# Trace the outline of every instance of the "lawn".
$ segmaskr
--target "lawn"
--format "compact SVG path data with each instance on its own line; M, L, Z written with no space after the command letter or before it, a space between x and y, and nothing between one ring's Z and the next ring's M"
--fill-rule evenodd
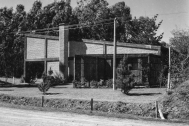
M114 91L111 89L93 89L83 88L78 89L72 88L72 84L67 84L69 85L58 86L50 88L48 92L47 93L49 94L44 97L49 98L57 98L76 99L80 99L89 100L92 98L97 101L119 101L133 103L147 103L155 101L160 98L162 98L166 90L165 88L140 88L131 90L129 95L126 95L121 92L120 89L118 89ZM43 95L42 94L38 89L37 87L32 87L21 86L17 87L0 87L0 94L7 94L16 96L33 97L40 97Z

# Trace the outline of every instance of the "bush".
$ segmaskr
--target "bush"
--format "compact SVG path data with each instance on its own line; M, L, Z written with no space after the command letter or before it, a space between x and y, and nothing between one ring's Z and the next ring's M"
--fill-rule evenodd
M116 88L122 88L123 83L120 79L116 79Z
M124 78L122 82L123 82L122 86L122 90L121 91L126 94L128 94L130 90L134 87L134 81L133 76L129 76L126 78Z
M80 87L81 83L80 81L74 80L72 81L73 85L73 89L74 88Z
M44 96L48 90L49 90L51 86L52 80L53 77L51 76L47 76L47 75L43 73L42 77L43 81L42 83L38 84L38 88L43 94Z
M61 74L56 73L54 76L51 76L52 79L51 80L52 83L50 84L53 86L59 85L63 85L65 82L65 80Z
M98 81L93 80L90 82L90 86L93 88L98 88Z
M105 86L106 84L107 88L113 88L113 79L109 79L105 81Z
M73 88L78 88L85 87L89 87L89 83L84 77L83 81L74 80L72 81L73 85Z

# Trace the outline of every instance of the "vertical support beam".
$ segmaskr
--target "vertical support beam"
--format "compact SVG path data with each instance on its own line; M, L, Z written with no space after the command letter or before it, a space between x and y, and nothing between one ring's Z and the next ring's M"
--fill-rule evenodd
M149 71L150 73L148 75L148 87L152 86L151 85L151 82L150 84L151 81L150 80L151 76L150 78L151 73L150 75L151 71L150 65L151 67L150 56L152 55L148 55L148 66L149 64L148 68L149 66Z
M107 69L107 56L105 54L105 57L103 61L104 61L104 82L107 78L107 73L106 75L107 71L106 73Z
M47 67L47 59L46 61L47 57L47 52L48 54L47 50L47 46L48 42L47 44L47 38L45 38L45 45L44 49L45 47L44 51L45 55L44 67L44 71L47 75L48 74Z
M139 74L139 78L142 84L142 59L140 58L138 58L138 66Z
M81 58L81 82L84 82L84 76L85 78L84 71L84 60L82 56Z
M117 20L115 17L114 22L114 48L113 61L113 90L117 89L116 88L115 86L116 80L116 57L117 49L116 51L117 47L116 36L116 20Z
M64 24L60 24L59 29L59 34L60 50L59 65L60 73L63 75L64 79L67 79L68 75L68 47L69 31L69 27Z
M26 66L27 52L27 37L25 35L25 37L24 40L25 38L24 43L24 78L26 78Z
M70 60L68 60L68 78L70 75L71 71L70 66L71 68ZM68 42L68 59L70 56L70 42Z
M44 51L45 55L45 58L47 58L47 46L48 42L47 44L47 38L45 38L45 45L44 49L45 47Z
M98 67L99 63L98 60L99 62L98 57L96 57L96 80L97 82L99 78L98 77L99 73L98 75Z
M47 75L48 74L47 67L47 60L44 60L44 71Z
M167 90L169 90L171 88L170 83L170 73L171 61L171 47L169 47L169 66L168 73L168 77Z
M107 46L104 42L103 47L103 54L106 55L107 53Z
M76 80L76 72L75 74L76 70L76 57L74 55L74 80Z
M105 56L103 60L104 64L104 71L103 78L105 82L106 79L106 64L107 60L106 62L107 52L107 46L104 42L103 48L103 52L104 56Z

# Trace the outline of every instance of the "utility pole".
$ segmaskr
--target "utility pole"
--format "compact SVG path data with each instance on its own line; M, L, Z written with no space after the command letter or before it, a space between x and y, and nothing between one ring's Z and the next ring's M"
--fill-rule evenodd
M169 64L168 69L169 67L168 73L168 77L167 90L169 90L171 88L170 83L170 76L171 62L171 46L169 46Z
M115 86L116 80L116 59L117 47L116 34L116 23L117 19L115 17L114 22L114 48L113 61L113 90L117 89L116 88Z

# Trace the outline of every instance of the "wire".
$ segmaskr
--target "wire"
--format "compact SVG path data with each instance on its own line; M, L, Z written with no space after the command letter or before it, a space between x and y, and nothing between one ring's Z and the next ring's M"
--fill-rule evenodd
M64 29L58 30L53 30L52 33L53 31L56 32L64 30L67 30L80 29L88 27L92 27L102 25L109 25L114 23L115 22L111 22L109 23L105 23L101 24L103 23L94 25L88 25L84 26L80 25L80 27L71 28L69 27ZM38 33L39 34L40 33L44 33L49 32L51 31L45 31L39 32L37 31L32 33ZM21 32L21 34L27 33L25 32Z
M56 30L56 29L59 29L59 27L53 27L53 28L45 28L45 29L35 29L35 30L22 31L22 34L24 32L26 33L26 32L32 33L32 32L39 32L40 31ZM102 23L107 21L111 21L114 20L114 18L110 18L110 19L103 19L103 20L99 20L99 21L95 22L95 24L99 24L99 23ZM74 27L77 26L77 27L83 27L83 26L88 25L89 26L88 24L73 24L73 25L66 25L67 27ZM118 19L122 17L117 17ZM15 32L12 32L12 33L15 33ZM16 33L17 33L17 32Z

